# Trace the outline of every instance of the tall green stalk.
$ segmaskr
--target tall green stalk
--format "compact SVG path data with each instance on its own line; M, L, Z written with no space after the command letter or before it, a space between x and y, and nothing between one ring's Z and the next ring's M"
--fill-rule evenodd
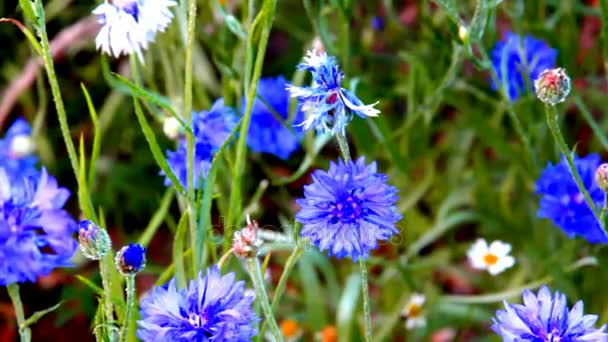
M126 311L121 329L120 336L120 342L127 341L129 332L129 328L131 324L131 318L133 310L135 303L135 274L125 276L126 284Z
M31 332L29 327L25 326L25 317L23 307L20 296L19 290L19 286L16 282L7 286L7 290L12 302L14 307L18 325L20 338L20 342L27 342L31 341Z
M284 340L282 334L274 317L265 288L260 265L257 257L247 258L247 264L249 273L256 292L256 299L260 304L267 322L270 326L271 330L276 342L283 342Z

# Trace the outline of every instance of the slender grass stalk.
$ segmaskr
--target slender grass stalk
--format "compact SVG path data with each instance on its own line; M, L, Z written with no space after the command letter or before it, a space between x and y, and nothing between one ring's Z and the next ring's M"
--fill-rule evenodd
M23 307L20 296L19 290L19 286L16 282L7 286L7 290L12 302L14 307L18 325L20 338L20 342L27 342L31 341L31 332L29 327L25 326L25 317Z
M125 276L126 284L126 311L121 329L120 336L120 341L127 341L128 339L129 328L131 324L131 320L133 308L135 303L135 274Z
M262 308L266 320L270 326L271 330L276 342L283 342L284 340L282 334L274 317L265 288L260 265L257 257L247 259L247 264L249 273L256 292L256 297Z
M599 0L600 8L600 14L602 22L602 39L603 43L604 65L605 71L608 75L608 21L608 0Z
M572 153L567 145L559 127L557 110L554 106L546 104L545 107L546 119L553 136L559 147L562 153L566 158L570 171L580 192L582 193L587 204L594 214L595 218L599 220L598 211L596 206L585 186L574 163ZM605 226L599 221L601 227Z
M111 324L114 320L113 306L112 299L112 287L110 283L112 269L109 267L112 267L113 263L111 256L107 255L99 261L100 272L104 294L103 303L103 308L106 321L106 324Z
M606 213L608 210L608 193L606 192L604 192L604 200L602 208L600 210L600 217L599 217L601 225L604 229L605 230L606 229L605 225L605 221Z
M245 84L246 94L246 104L241 126L239 139L237 143L236 159L234 168L235 172L228 210L227 226L225 228L224 248L227 249L232 235L233 228L237 226L241 203L241 189L247 151L246 146L247 133L248 133L254 101L257 93L257 85L261 75L266 49L275 12L277 0L266 0L261 10L254 22L249 29L246 46L247 52L247 61L252 60L251 55L253 52L253 45L257 43L258 48L250 84ZM261 31L259 37L259 41L254 41L257 25L262 25ZM249 70L246 70L245 77L248 77Z
M365 333L365 342L371 342L372 340L371 306L370 303L368 277L367 264L365 258L359 258L359 264L361 280L361 288L363 300L364 321ZM335 136L341 151L343 158L345 162L350 161L351 157L347 140L343 134L336 134Z

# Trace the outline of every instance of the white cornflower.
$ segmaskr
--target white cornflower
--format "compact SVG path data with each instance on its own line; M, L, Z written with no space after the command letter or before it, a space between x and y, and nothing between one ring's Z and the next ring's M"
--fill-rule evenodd
M139 59L143 61L142 50L146 49L149 42L154 40L157 32L163 32L170 23L173 17L170 7L175 6L176 2L172 0L104 0L104 2L92 11L98 16L98 22L103 25L96 38L96 46L104 52L115 57L135 53Z
M401 312L402 317L406 318L406 329L410 330L426 326L426 319L423 313L422 308L427 298L423 295L418 293L414 293L410 298L408 302Z
M487 270L492 275L496 275L513 266L516 260L508 254L511 252L511 245L498 240L493 242L488 246L487 242L483 239L478 239L467 252L468 258L473 268L481 270Z

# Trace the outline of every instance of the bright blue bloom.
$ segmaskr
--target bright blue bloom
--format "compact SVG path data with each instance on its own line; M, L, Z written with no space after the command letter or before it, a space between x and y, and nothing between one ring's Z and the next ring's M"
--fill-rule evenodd
M403 217L397 213L395 204L398 199L397 190L394 186L386 184L388 177L377 172L376 162L366 165L365 158L361 157L355 162L351 161L345 162L331 163L328 171L318 170L312 173L313 183L304 187L304 199L298 199L297 204L302 208L295 216L303 225L299 235L307 238L323 251L327 249L330 255L334 255L339 258L347 256L351 257L353 261L357 261L360 257L367 258L371 250L376 248L379 240L385 241L398 231L395 224Z
M117 269L123 274L134 274L140 272L144 268L146 264L146 260L145 255L146 249L141 245L137 243L132 243L125 246L119 250L115 257L115 265Z
M285 78L282 75L275 78L261 78L257 87L257 97L252 108L251 121L247 137L247 142L252 151L259 152L270 153L284 160L288 159L291 154L298 149L300 145L299 140L302 136L302 130L297 126L295 130L285 125L289 118L289 94L286 89L287 85ZM299 109L292 120L295 122L301 122L304 118L303 114ZM243 111L245 107L245 99L243 99ZM277 119L278 115L284 122Z
M579 190L569 169L566 159L563 155L559 164L553 166L550 162L536 182L536 193L541 195L538 217L550 219L554 224L560 228L571 238L581 236L591 243L608 243L608 237L604 232L595 216L586 203L583 195ZM583 182L591 197L599 208L603 203L604 194L594 180L596 170L601 163L599 155L591 154L583 158L575 157L574 162Z
M4 169L8 174L10 178L17 180L23 177L38 175L40 171L36 167L38 159L32 152L34 145L31 139L31 128L27 122L23 119L19 117L11 126L7 131L3 139L0 139L0 167Z
M584 315L583 301L579 301L569 310L566 296L556 291L553 296L547 287L543 286L536 295L527 289L523 293L523 304L510 304L504 301L505 310L498 310L493 321L492 329L502 337L503 341L510 342L528 341L533 342L581 342L585 341L602 342L608 341L608 334L604 332L607 326L603 325L598 330L594 326L598 319L598 315Z
M334 57L330 57L324 52L318 53L314 50L310 50L302 63L298 65L298 70L307 70L311 72L314 84L310 87L297 87L289 84L288 89L292 97L298 98L301 110L306 113L307 119L300 124L307 130L313 127L320 133L334 133L344 134L346 125L351 121L354 113L363 118L369 116L376 117L380 111L373 107L378 103L366 105L354 94L341 86L344 75L340 70Z
M532 88L534 82L543 71L551 68L555 65L557 54L557 50L553 49L545 42L528 35L523 38L523 43L521 36L508 32L504 40L497 43L491 54L494 69L500 83L498 85L492 80L492 87L495 91L501 87L502 82L506 82L508 87L508 95L510 100L514 101L521 95L527 92L525 79ZM504 61L506 74L502 73L503 57Z
M179 342L234 342L249 341L257 334L256 323L258 319L252 306L254 299L253 291L245 289L245 281L235 281L235 274L231 272L223 276L217 266L212 268L208 268L205 277L201 271L197 279L191 281L186 289L178 289L174 278L167 286L159 286L152 289L148 295L140 301L140 311L142 320L138 321L137 337L146 342L174 341Z
M198 188L200 177L204 179L207 175L211 166L211 162L213 155L225 141L235 127L238 120L233 109L225 106L223 99L218 99L209 111L202 111L197 113L193 113L192 122L194 137L194 158L193 183L195 188ZM185 188L187 185L187 139L184 137L179 140L177 150L175 151L167 151L167 160L172 170ZM166 187L172 185L171 180L166 176L165 183Z
M73 235L77 230L77 224L63 208L70 194L67 189L58 187L56 180L43 169L39 175L26 178L17 184L10 180L5 170L0 167L0 285L5 285L30 281L35 282L38 276L46 275L56 268L71 266L70 260L78 247Z

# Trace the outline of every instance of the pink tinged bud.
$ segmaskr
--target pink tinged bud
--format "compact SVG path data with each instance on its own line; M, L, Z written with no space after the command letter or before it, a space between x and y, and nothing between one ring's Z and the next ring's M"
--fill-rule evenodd
M604 163L600 165L596 171L595 175L595 179L597 184L604 192L608 192L608 163Z
M563 102L571 90L570 79L563 68L556 68L554 69L548 69L542 72L535 81L534 84L537 97L545 104L554 105L558 103Z
M257 222L254 220L250 220L249 217L247 219L248 223L246 227L238 231L234 234L232 247L234 252L238 257L243 258L251 258L256 256L259 249L263 243L262 239L258 235L258 230L259 228Z

